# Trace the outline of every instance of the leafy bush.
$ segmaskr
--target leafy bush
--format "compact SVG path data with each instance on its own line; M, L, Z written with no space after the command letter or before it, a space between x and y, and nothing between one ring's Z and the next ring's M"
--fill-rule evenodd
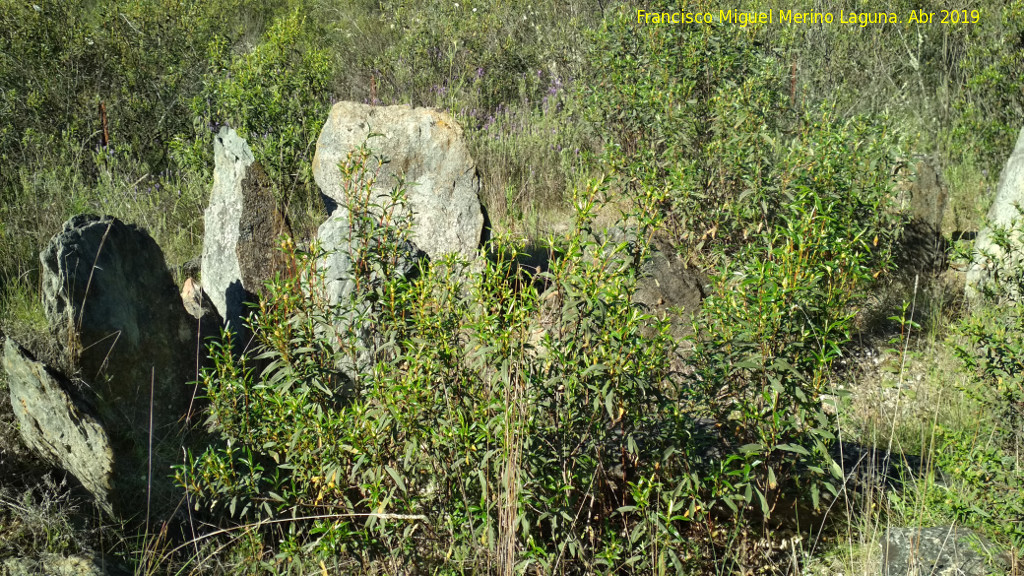
M797 188L783 224L759 236L719 270L715 290L704 304L695 356L698 378L695 387L708 416L718 423L727 446L720 482L725 482L725 502L735 509L734 498L748 505L756 494L762 514L769 516L783 490L792 490L794 480L809 490L816 509L821 485L834 494L843 476L829 456L828 448L836 429L832 411L826 409L826 394L836 395L831 376L832 365L850 339L854 328L855 307L873 280L873 241L860 230L849 230L841 209L806 188Z
M955 136L961 142L970 144L969 148L990 164L997 166L1003 162L1007 151L1012 149L1021 126L1020 121L1024 116L1024 2L1014 0L985 12L986 26L970 31L971 39L967 44L961 66L966 86L956 104L961 114L956 126Z
M877 264L884 265L886 251L898 232L899 216L893 207L889 186L900 143L885 117L840 118L832 106L793 103L784 89L784 66L776 52L756 39L755 31L724 23L695 26L664 26L637 24L635 14L622 9L598 34L594 56L601 64L591 90L592 113L597 121L613 128L607 150L611 165L636 194L664 193L663 211L682 253L701 260L716 246L728 255L754 236L783 224L794 201L794 189L805 187L820 196L841 224L857 236L880 237Z
M698 26L637 25L635 13L621 11L601 30L596 43L602 71L592 84L592 109L598 121L616 127L608 144L609 162L635 197L664 212L674 245L688 258L714 264L718 272L696 328L694 411L716 423L726 444L722 466L707 478L713 493L734 510L751 503L768 516L783 492L803 483L817 507L821 482L834 493L839 473L827 452L836 425L823 404L826 394L834 394L831 367L853 334L856 311L874 280L891 265L891 252L903 219L894 202L892 168L898 163L901 139L886 117L857 117L841 120L831 105L796 104L783 89L784 66L770 46L758 41L757 31L723 23Z
M155 172L165 168L167 141L192 123L187 104L200 85L208 41L227 37L232 41L241 34L242 19L248 16L258 19L270 5L239 0L200 2L189 0L114 1L95 3L71 0L36 3L5 2L0 8L0 76L0 112L8 120L0 130L0 161L28 163L35 155L48 153L46 139L61 139L62 133L74 143L70 150L97 149L108 135L108 142L130 149ZM88 164L75 166L87 174L92 173ZM104 104L106 127L99 105ZM41 136L43 147L33 146Z
M773 162L772 141L781 118L777 111L786 105L775 88L780 84L782 69L769 55L760 50L746 31L726 23L695 26L651 26L636 23L636 15L624 6L606 21L596 38L592 56L597 64L590 94L592 118L610 129L609 153L612 163L633 189L668 188L664 209L675 234L686 250L700 250L707 241L731 242L763 228L776 207L777 200L761 189Z
M290 251L296 274L273 282L251 323L260 344L252 357L232 358L229 342L213 348L216 367L203 373L210 406L210 426L224 442L189 461L177 476L197 501L253 522L298 517L276 535L287 541L283 549L328 555L343 552L368 561L399 557L405 565L512 565L522 559L555 570L568 563L587 570L666 563L684 545L678 524L695 516L697 487L690 477L680 478L689 436L679 426L674 389L666 383L670 347L666 323L643 314L631 305L633 255L622 245L595 245L578 232L567 238L562 258L538 281L548 286L542 293L515 271L516 245L498 240L481 273L465 277L457 261L434 262L411 277L395 273L409 222L381 220L401 199L400 188L389 207L371 206L368 183L373 176L352 164L342 166L353 185L348 196L355 229L352 257L355 287L349 297L331 304L316 263L321 254ZM653 557L631 554L649 544ZM365 370L351 370L368 354ZM619 541L623 525L629 529L626 541Z
M948 474L947 488L935 487L929 495L935 508L945 511L954 522L983 529L1002 540L1008 541L1019 549L1024 545L1024 528L1019 520L1024 516L1024 478L1019 467L1018 448L1005 447L988 442L974 433L958 431L940 431L937 440L936 465Z
M963 343L956 348L956 352L966 368L986 392L980 397L994 413L1001 415L1000 436L1011 445L1016 446L1024 436L1024 352L1024 305L1016 304L983 309L963 321L958 329Z
M326 89L332 70L330 59L322 49L314 48L312 35L299 11L275 19L263 41L251 51L238 55L225 37L216 37L208 47L210 67L203 79L203 88L190 104L196 122L193 140L179 135L175 145L180 163L195 166L209 166L208 133L224 123L233 126L250 145L256 158L265 168L279 198L305 208L312 207L318 198L312 176L311 163L317 137L327 115L330 96Z

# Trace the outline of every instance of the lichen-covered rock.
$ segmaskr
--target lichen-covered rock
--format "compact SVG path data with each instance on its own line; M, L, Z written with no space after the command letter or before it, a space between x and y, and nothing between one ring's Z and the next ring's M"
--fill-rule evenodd
M948 203L948 191L939 173L928 160L921 160L917 165L914 172L914 181L908 185L910 218L905 227L899 248L895 253L898 269L909 277L916 275L934 275L942 272L946 267L946 255L949 244L941 232Z
M96 497L97 503L109 512L113 513L114 454L110 438L80 391L63 377L36 360L9 337L4 345L3 366L7 374L12 408L19 425L21 436L26 445L48 462L72 473L86 489Z
M145 231L108 216L83 215L72 218L41 254L43 269L43 306L53 335L102 403L134 429L148 429L150 412L150 388L153 387L154 419L157 431L174 425L181 414L180 408L191 398L191 388L185 384L194 379L196 349L194 343L195 323L185 311L178 291L158 245Z
M314 177L322 192L329 213L336 217L347 218L344 180L338 167L353 149L365 144L378 156L388 161L379 167L373 192L377 204L386 201L400 177L407 183L407 201L413 217L412 242L432 259L454 253L472 259L480 245L484 219L479 200L479 179L460 126L447 114L433 109L404 106L377 107L350 102L340 102L334 105L319 137L313 163ZM379 166L375 162L370 171Z
M660 251L653 251L639 267L634 302L645 307L649 313L662 317L669 317L671 324L671 334L678 344L683 342L686 336L692 333L692 315L700 310L704 294L704 287L707 281L703 275L693 268L687 268L677 259L670 255Z
M1024 206L1024 129L1022 129L1015 147L1008 160L1001 175L995 199L988 213L986 226L979 231L974 246L975 256L966 274L966 295L973 299L991 289L997 291L1007 291L1011 297L1020 297L1017 293L1019 286L1005 283L1000 273L1014 275L1013 271L1024 264L1024 217L1020 214ZM1010 251L1005 250L996 243L999 230L1009 231L1014 228L1017 232L1010 235Z
M284 255L276 248L280 235L290 235L290 228L285 215L272 194L270 182L261 166L257 163L249 146L234 130L223 127L214 139L214 183L206 212L202 262L202 286L227 326L238 333L243 330L241 320L247 313L245 304L263 289L264 284L285 267Z
M373 313L372 304L365 298L384 278L379 276L380 269L366 272L361 279L364 283L362 294L355 294L356 280L352 257L358 257L360 251L379 252L384 238L361 238L352 236L347 219L333 216L323 223L318 230L318 240L324 253L317 263L318 270L324 275L326 295L336 315L332 326L324 326L324 330L331 332L330 341L345 341L355 354L342 354L337 368L351 380L355 380L359 374L365 373L372 364L372 341L375 336L363 323L367 315ZM392 239L395 249L386 267L395 277L412 278L418 271L418 263L427 258L425 254L409 241L396 238Z
M994 562L1001 563L1003 559L991 549L991 544L965 528L953 526L924 528L918 527L888 529L882 542L883 564L881 573L891 576L983 576L1002 572L1007 566L995 566L987 558L992 558Z
M87 383L81 394L110 438L117 466L116 475L127 470L128 478L120 478L119 500L128 504L121 506L118 515L135 515L145 511L145 502L150 445L154 447L154 495L162 495L172 460L162 459L159 454L176 454L179 450L158 450L163 446L179 446L180 422L192 399L199 351L196 321L186 313L176 286L159 247L145 231L108 216L81 215L70 219L41 254L44 310L52 332L66 362L75 375Z
M4 560L0 567L0 576L108 576L121 573L104 567L100 559L78 555L66 556L49 553L44 553L36 558L9 558Z
M331 217L319 227L317 237L324 255L317 264L324 273L327 291L331 304L335 304L350 296L355 286L354 272L352 268L352 257L355 251L361 249L379 252L381 239L361 239L352 237L347 220L340 217ZM397 250L394 262L389 263L392 273L398 276L410 277L417 269L417 264L426 257L425 253L409 241L397 239L395 241ZM369 281L380 281L371 273Z

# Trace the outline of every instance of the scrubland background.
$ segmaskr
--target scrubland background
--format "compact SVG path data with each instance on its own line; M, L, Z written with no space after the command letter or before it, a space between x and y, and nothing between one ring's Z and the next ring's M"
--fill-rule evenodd
M309 169L318 134L333 101L437 106L460 121L477 162L494 241L487 271L464 293L441 270L385 288L407 306L385 310L396 346L356 403L335 410L314 390L263 394L260 430L234 430L227 398L261 381L222 355L204 381L223 446L191 457L177 473L195 498L195 522L185 536L110 525L56 473L24 453L8 408L0 423L0 555L99 553L135 573L877 573L878 540L887 526L965 525L1016 555L1024 541L1024 494L1020 462L1024 308L1005 300L964 303L961 270L971 247L958 233L979 230L1024 117L1024 4L1020 0L947 3L893 1L883 8L905 18L912 9L980 11L977 24L867 26L642 26L635 11L662 7L587 0L498 2L261 0L0 0L0 322L5 333L43 347L47 328L39 304L39 251L69 216L84 212L108 213L149 230L175 271L201 254L203 215L212 180L212 136L224 123L240 131L264 164L304 246L325 216ZM709 276L709 290L687 342L674 342L664 321L636 313L630 302L635 276L620 254L654 246ZM949 243L949 266L921 270L906 255L907 190L923 161L937 169L949 193L940 231ZM830 451L838 439L920 458L919 471L894 490L844 491ZM293 438L290 466L277 469L257 444L232 452L231 437ZM540 284L508 279L520 252L559 255ZM857 11L862 3L792 1L762 9ZM636 246L602 243L596 231L612 223L637 232ZM316 335L292 334L264 346L283 355ZM260 316L261 327L313 312L292 301L280 317ZM427 522L366 519L373 511L427 517ZM326 412L316 423L288 415ZM344 451L313 442L324 433ZM737 8L692 2L687 9Z

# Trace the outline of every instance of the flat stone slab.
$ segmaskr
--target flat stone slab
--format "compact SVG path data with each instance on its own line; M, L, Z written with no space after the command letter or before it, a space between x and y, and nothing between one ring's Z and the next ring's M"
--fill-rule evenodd
M45 460L72 473L97 500L98 504L110 513L114 513L114 452L110 438L99 420L75 393L73 385L64 378L30 356L26 350L8 338L4 346L2 364L8 376L10 399L23 442Z

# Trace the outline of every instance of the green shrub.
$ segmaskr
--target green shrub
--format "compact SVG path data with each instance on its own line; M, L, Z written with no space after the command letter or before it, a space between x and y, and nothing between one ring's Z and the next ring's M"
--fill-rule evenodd
M1000 438L1010 446L1016 446L1024 436L1024 304L1003 305L996 307L984 308L961 322L958 332L964 342L956 347L956 353L966 368L985 392L979 396L993 413L1000 415Z
M0 83L0 112L6 120L0 130L0 162L28 164L34 155L52 152L45 147L33 146L29 133L59 140L62 133L73 142L69 151L96 149L104 140L100 104L105 106L109 143L130 149L155 172L166 168L166 145L172 136L190 127L189 100L198 90L204 67L207 42L226 37L230 43L242 33L244 17L262 14L270 5L239 0L200 2L193 0L166 0L83 2L76 0L57 0L38 3L4 2L0 9ZM93 174L88 163L75 166L86 174ZM12 183L5 178L4 188Z
M726 503L735 508L734 500L759 506L760 512L769 517L779 496L801 485L809 491L816 509L822 485L834 495L842 475L829 455L828 446L835 437L834 410L827 410L826 395L836 396L831 367L853 335L856 304L862 300L876 273L873 240L844 220L846 210L820 197L811 188L794 188L793 204L786 206L789 215L774 229L764 232L719 269L713 293L706 299L697 329L698 339L695 355L698 378L694 386L703 409L719 426L728 449L718 479Z
M842 117L831 104L793 103L784 89L784 64L773 49L758 40L756 31L725 23L696 26L637 25L635 14L622 9L602 29L596 40L597 75L591 83L591 112L596 121L611 128L608 146L609 163L636 196L657 192L665 197L662 208L681 252L696 259L705 259L715 246L730 254L752 237L781 225L794 201L794 190L805 186L822 199L842 225L859 236L880 237L879 265L899 229L899 216L893 206L889 186L901 143L891 120L883 116Z
M655 562L680 564L678 553L686 544L679 531L699 510L693 478L680 476L689 435L678 427L676 390L667 384L670 345L666 323L643 314L631 305L633 255L622 245L594 245L578 232L567 238L562 258L540 279L548 288L541 293L515 271L516 245L498 240L481 273L465 277L457 261L434 262L411 279L393 273L409 222L381 222L381 211L369 204L368 174L351 164L342 167L354 185L349 196L357 237L351 256L356 274L351 297L331 305L314 262L319 255L293 252L296 274L273 282L251 323L259 344L252 357L233 359L229 342L213 348L216 367L203 373L210 406L210 425L223 442L190 460L177 476L197 501L253 522L299 517L275 534L286 541L281 550L327 555L341 553L370 562L397 558L407 566L506 566L533 561L553 570L568 564L584 571L629 566L637 572ZM349 371L368 352L371 360L364 372Z
M966 86L955 104L960 115L956 123L954 136L962 149L971 151L992 167L993 172L997 172L1008 151L1012 150L1024 117L1024 2L1017 0L984 11L984 25L968 33L970 38L960 65Z
M777 204L761 188L773 161L772 142L785 105L774 88L780 84L782 69L769 54L762 53L746 30L727 24L679 26L637 24L635 13L623 6L607 19L594 41L595 77L589 82L592 120L608 128L608 152L612 167L620 172L632 191L655 188L668 190L664 208L675 237L686 251L700 251L707 241L731 242L763 228Z
M1024 544L1024 529L1020 521L1024 514L1024 479L1019 466L1018 447L1002 446L989 442L976 431L952 431L940 430L936 440L935 465L947 475L945 487L935 486L928 495L934 508L945 512L953 522L979 528L1020 549ZM1006 434L1010 430L1000 427L996 435Z
M718 270L696 331L694 411L719 424L726 447L724 464L707 478L713 493L732 508L752 503L767 516L782 492L804 483L817 506L821 482L834 493L838 472L827 453L836 425L823 406L825 394L834 394L831 365L852 337L856 312L873 281L891 265L891 253L903 219L895 205L892 175L900 157L901 137L884 115L842 118L830 104L794 103L783 90L784 64L770 46L758 41L760 31L723 23L695 26L637 24L635 13L621 10L598 34L596 56L602 64L590 95L596 120L614 128L608 143L609 162L632 195L665 214L673 242L685 256L714 265Z
M180 164L209 167L209 133L225 123L236 129L252 148L255 158L261 162L274 185L275 194L283 201L304 208L315 207L319 199L312 176L311 163L317 138L327 116L330 100L327 85L332 72L330 59L324 51L313 46L314 39L300 11L295 10L274 20L262 42L250 51L238 55L226 37L215 37L208 47L210 67L203 79L203 88L191 103L195 126L193 137L179 136L174 144Z

